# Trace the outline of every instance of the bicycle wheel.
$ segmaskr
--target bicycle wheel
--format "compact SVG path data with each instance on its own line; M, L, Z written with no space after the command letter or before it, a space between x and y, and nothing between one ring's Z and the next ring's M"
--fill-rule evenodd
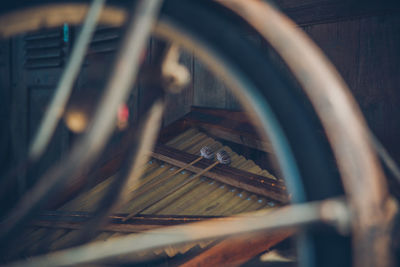
M240 28L243 23L243 19L216 3L207 1L167 1L164 5L155 32L164 38L179 42L181 45L196 49L198 56L211 66L214 71L219 72L229 77L228 82L245 107L252 108L258 116L258 123L263 130L267 132L273 143L287 183L295 202L302 202L323 199L343 195L344 191L340 179L334 172L335 166L332 166L333 157L329 147L323 136L316 134L321 127L317 119L317 115L304 105L305 97L296 91L295 86L271 64L271 60L249 41L242 37ZM344 266L350 264L350 239L328 231L323 234L311 234L311 240L307 241L308 245L308 265L323 266ZM66 23L79 23L84 17L83 13L76 10L82 10L86 5L77 4L72 12L58 17L56 21L47 20L50 27ZM124 9L119 9L120 3L116 2L114 7L107 9L115 15L100 17L105 24L117 25L123 21ZM7 36L22 31L34 29L35 25L31 23L20 28L16 27L3 30ZM42 15L39 15L43 26L43 18L50 18L51 14L55 14L64 9L45 9L41 6ZM15 7L10 7L4 12L8 12ZM302 247L307 247L303 242ZM38 16L39 12L33 16Z

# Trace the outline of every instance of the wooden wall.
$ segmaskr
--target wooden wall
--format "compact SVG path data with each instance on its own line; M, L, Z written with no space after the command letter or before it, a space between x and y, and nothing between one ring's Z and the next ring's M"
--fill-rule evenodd
M320 46L339 71L347 83L358 102L372 130L394 156L400 160L400 144L399 140L400 132L400 49L400 14L385 14L380 15L320 24L316 24L302 27L307 34Z

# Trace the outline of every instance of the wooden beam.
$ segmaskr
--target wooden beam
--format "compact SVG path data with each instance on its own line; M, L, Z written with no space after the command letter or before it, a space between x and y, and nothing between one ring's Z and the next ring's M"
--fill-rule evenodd
M191 112L184 117L185 124L195 127L199 127L206 132L212 135L222 139L253 148L270 153L274 152L273 151L270 141L260 138L254 126L250 123L250 119L246 117L246 113L237 111L210 110L199 108L193 108L192 112Z
M136 233L150 230L155 229L161 227L160 225L146 225L124 224L118 224L110 223L99 228L100 231L120 232L129 233ZM48 228L64 229L77 230L81 229L85 226L82 222L80 223L73 222L55 221L57 222L49 221L42 221L40 220L32 222L32 226Z
M201 112L201 113L210 115L215 116L221 116L226 118L230 120L233 120L239 122L246 123L244 122L249 122L249 118L244 111L240 110L230 110L218 108L201 107L197 106L192 106L191 108L191 112Z
M105 231L119 232L132 233L150 230L164 226L168 226L200 221L210 219L215 219L219 218L223 219L223 217L213 216L179 216L173 215L169 216L159 215L137 215L125 221L124 220L128 214L115 214L108 217L109 223L103 226L100 230ZM89 212L67 211L45 211L40 214L36 220L32 222L33 226L52 228L75 229L82 229L84 226L86 221L90 220L93 216L93 214Z
M257 255L265 251L293 234L294 230L286 230L267 234L247 235L243 235L226 239L220 242L198 255L179 266L183 267L206 266L218 266L222 265L227 266L238 266L246 262Z
M219 164L211 170L203 175L226 184L240 188L247 191L267 197L281 203L287 203L288 201L285 185L280 181L248 172L225 165ZM179 167L182 167L195 160L197 156L160 144L155 147L152 157L166 162ZM188 170L196 173L200 172L204 169L213 164L213 161L205 159L202 160L187 168Z

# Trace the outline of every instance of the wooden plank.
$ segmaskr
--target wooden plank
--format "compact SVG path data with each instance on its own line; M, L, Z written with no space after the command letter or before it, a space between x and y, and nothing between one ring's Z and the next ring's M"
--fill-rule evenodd
M218 115L209 115L201 111L192 110L184 119L193 124L200 123L208 124L213 127L219 126L221 128L228 129L234 132L238 132L249 135L256 138L256 132L253 126L248 122L250 121L245 122L241 122L237 120L228 118L229 117ZM238 114L235 112L230 115Z
M227 266L239 266L252 258L282 241L293 234L294 230L289 230L285 231L281 231L267 234L249 235L243 235L226 239L220 242L181 265L181 267L204 266L218 266L222 265Z
M400 96L399 92L400 78L399 72L400 52L400 16L383 16L381 17L371 18L360 20L360 24L359 43L360 43L357 88L356 88L362 109L370 126L374 132L391 154L395 156L398 161L400 158L400 144L398 140L400 133L400 125L398 119L400 115Z
M353 21L346 21L334 23L315 25L304 27L304 30L315 43L323 50L326 55L338 69L340 73L349 86L353 93L357 90L358 66L360 58L359 57L360 42L359 38L360 28L360 20L355 20ZM357 92L356 97L360 97Z
M252 148L269 153L274 153L272 146L269 142L261 140L258 138L252 138L251 135L233 130L233 131L228 128L226 128L222 125L217 125L199 122L197 125L201 129L206 132L212 137L221 139ZM194 126L195 124L191 124Z
M268 140L264 140L259 137L254 126L250 124L248 119L245 121L245 113L241 112L221 112L221 115L216 115L212 111L210 115L199 109L195 109L184 117L186 123L194 127L197 126L212 135L222 139L270 153L273 153L273 149L271 144Z
M400 115L400 98L398 92L398 86L400 82L400 77L397 73L400 59L400 33L400 17L395 15L376 16L356 20L316 25L304 27L305 32L310 36L329 58L341 74L357 100L371 129L393 157L398 161L400 157L400 145L398 138L400 131L400 125L397 119ZM400 187L395 180L389 178L390 188L396 195L400 194Z
M218 216L175 216L167 215L169 216L157 215L138 215L126 220L125 220L128 214L116 214L108 216L109 223L101 227L101 231L123 232L130 233L146 231L164 226L168 226L201 221L209 219L213 219L222 218ZM89 212L65 211L45 211L40 214L36 220L31 223L33 226L49 228L76 229L82 229L86 224L84 223L92 218L93 214Z
M193 69L194 81L194 89L193 104L197 106L219 108L226 108L226 95L227 89L221 80L216 77L196 58L194 58L194 65Z
M125 219L127 214L119 213L108 216L113 223L128 223L145 224L170 225L174 225L184 223L194 222L201 221L207 219L213 219L221 217L219 216L194 216L162 215L141 215L135 216L128 220ZM78 222L87 220L91 218L93 214L91 212L73 211L47 210L49 211L44 211L39 214L39 219L54 220L54 221L61 220L72 221Z
M359 44L360 42L357 89L362 97L360 102L367 121L372 130L396 161L400 162L400 144L399 140L400 132L400 125L399 121L400 113L400 96L399 92L400 84L399 66L400 58L400 16L391 15L393 16L384 16L365 19L360 20L360 25ZM390 192L400 198L400 183L394 176L388 175L388 182Z
M353 0L304 0L300 1L284 0L276 0L276 5L287 15L298 24L302 26L309 25L326 23L347 20L351 20L357 18L387 14L399 12L400 8L398 1L394 0L381 1L379 0L367 0L363 1Z
M196 106L192 106L191 109L192 112L198 112L209 115L223 117L227 119L243 123L249 122L249 118L246 113L247 112L241 111L229 110L225 109L215 108L209 108Z
M277 201L281 203L285 203L288 201L285 186L282 182L263 176L258 175L220 164L203 175L208 177L253 193L258 194ZM179 167L182 167L189 163L197 158L197 156L160 144L156 146L152 156L156 158ZM214 162L203 158L202 160L188 168L188 170L198 173Z

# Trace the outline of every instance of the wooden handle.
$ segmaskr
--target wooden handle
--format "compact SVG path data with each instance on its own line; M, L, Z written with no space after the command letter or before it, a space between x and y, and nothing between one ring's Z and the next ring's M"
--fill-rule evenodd
M198 177L202 175L214 167L221 162L217 161L215 162L200 172L195 175L196 176L191 177L191 179L197 178Z
M201 160L203 157L200 156L200 157L187 164L184 166L173 172L163 179L167 179L173 176L189 167Z

